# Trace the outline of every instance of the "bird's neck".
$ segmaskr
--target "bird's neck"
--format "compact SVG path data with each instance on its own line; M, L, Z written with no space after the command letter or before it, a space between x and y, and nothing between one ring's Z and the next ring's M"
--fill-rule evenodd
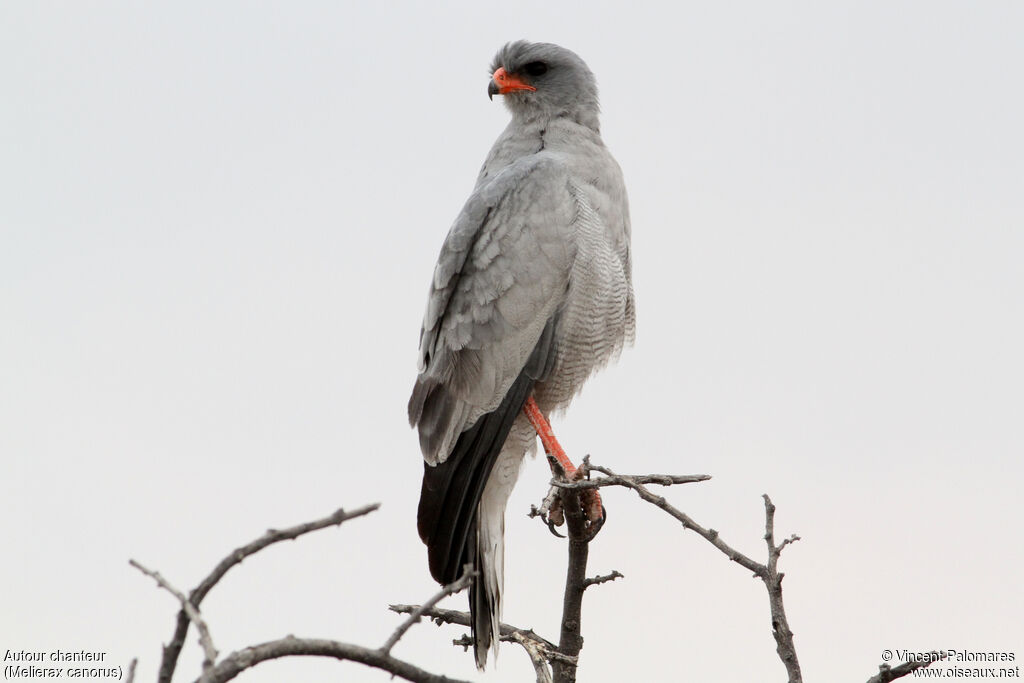
M533 127L548 128L552 122L568 121L591 130L595 133L600 134L600 127L597 104L588 100L580 100L563 107L539 106L525 106L518 101L508 102L513 118L513 124L526 128Z
M543 152L565 155L567 158L580 154L598 153L604 146L600 136L595 129L581 124L567 117L550 117L524 121L514 118L494 144L478 176L477 186L487 182L504 168L522 158Z

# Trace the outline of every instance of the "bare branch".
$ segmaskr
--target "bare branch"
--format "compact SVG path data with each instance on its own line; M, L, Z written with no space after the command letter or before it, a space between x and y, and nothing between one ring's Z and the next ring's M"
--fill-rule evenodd
M264 661L289 656L321 656L356 662L386 671L397 677L416 683L464 683L468 682L431 673L384 653L379 649L372 649L325 639L303 639L288 636L281 639L260 644L237 651L224 658L212 671L200 678L196 682L221 683L231 680L243 671Z
M468 652L469 648L474 646L475 641L469 634L463 633L461 637L452 641L453 646L462 647L464 652ZM503 636L499 636L499 640L506 643L506 640Z
M133 658L130 663L125 677L125 683L134 683L134 680L137 663L138 662L137 658Z
M203 666L204 672L208 671L216 661L218 653L212 641L209 630L198 609L187 599L185 595L166 581L158 572L148 569L133 559L129 559L129 564L144 574L154 579L159 587L169 592L177 598L189 620L196 625L199 635L199 641L202 647L204 654Z
M515 641L516 636L524 637L532 640L551 653L552 658L558 656L556 645L540 636L531 629L524 629L504 623L499 623L501 641ZM421 610L421 614L428 617L437 624L449 624L470 627L470 614L461 611L435 608ZM419 605L389 605L389 609L397 613L404 613L409 614L420 609ZM472 646L472 641L468 641L468 646ZM460 644L457 640L456 644Z
M348 520L366 515L378 509L381 504L371 504L349 512L341 509L322 519L281 530L270 529L262 536L249 544L237 548L220 562L214 569L190 594L187 601L197 608L205 596L228 571L247 557L279 541L293 540L304 534L321 529L339 525ZM164 646L161 666L158 677L158 683L170 683L174 673L179 655L184 644L190 622L187 612L183 609L178 613L175 631L169 643Z
M760 578L764 577L767 571L766 567L736 550L723 541L716 530L703 527L686 514L668 503L664 497L653 494L641 484L636 481L636 477L618 475L606 468L588 463L589 469L600 472L611 478L615 478L615 483L633 490L644 500L663 510L682 523L684 528L695 532L721 551L731 560L739 564Z
M589 551L589 543L595 534L588 526L588 522L580 502L580 492L573 490L562 490L560 497L568 531L568 559L558 652L577 660L584 643L581 633L582 603L583 595L586 588L586 574ZM551 663L554 683L575 683L578 664L556 661Z
M928 658L915 661L910 661L904 662L894 667L885 664L879 665L879 673L869 679L866 683L887 683L907 675L918 669L925 668L936 662L946 658L948 654L935 651L931 651Z
M531 661L535 671L537 683L553 683L552 674L546 657L547 653L536 641L525 637L519 634L515 634L511 637L523 647Z
M529 638L521 632L517 632L507 636L500 636L501 642L513 642L521 644L521 640L528 640L534 644L538 652L542 654L547 661L552 662L560 662L574 667L578 665L578 658L565 655L559 652L553 645L549 647L541 642L544 639L539 639Z
M776 509L768 495L764 493L765 511L765 526L766 530L764 538L768 548L768 562L765 574L761 577L765 583L769 596L773 635L776 641L778 655L786 667L790 683L802 683L802 676L793 640L793 633L789 626L785 611L782 594L782 581L784 574L777 571L777 563L782 550L787 544L798 539L795 534L776 547L774 537L774 514Z
M477 573L469 570L471 566L467 565L463 575L460 579L443 587L439 592L422 605L412 610L409 617L401 623L380 649L381 653L387 655L394 646L408 630L414 624L427 612L436 606L440 601L449 596L458 593L470 585Z
M590 586L597 585L620 578L625 578L618 570L614 570L609 574L585 579L584 584L584 588L589 588Z
M626 479L637 485L657 484L663 486L702 482L712 479L711 475L673 475L652 474L648 475L612 475L591 479L585 479L577 481L568 481L553 479L551 485L555 487L567 490L577 490L590 489L611 486L627 486ZM589 468L598 471L604 471L603 468L593 467Z
M789 683L802 683L802 677L793 640L793 635L786 617L782 596L782 581L784 574L777 571L777 563L782 550L785 546L800 539L795 534L776 546L774 538L774 506L767 495L764 496L766 513L766 532L764 537L768 547L768 564L761 564L733 548L720 538L716 530L703 527L686 514L668 503L664 497L653 494L641 483L646 477L619 475L606 468L588 463L590 459L585 459L583 467L604 474L608 485L619 485L632 489L644 500L663 510L682 523L683 527L695 532L722 552L731 560L741 565L763 581L768 592L773 636L776 641L778 654L787 670ZM674 483L674 476L647 475L647 478L658 477L657 483ZM701 481L700 475L694 475L690 480Z

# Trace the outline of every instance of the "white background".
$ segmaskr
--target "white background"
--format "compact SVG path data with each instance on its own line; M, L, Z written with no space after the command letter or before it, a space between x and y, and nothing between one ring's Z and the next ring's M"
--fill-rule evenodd
M754 558L763 559L763 492L778 504L777 532L804 537L782 555L788 612L807 681L863 681L875 672L883 649L1012 651L1024 658L1021 503L1024 445L1024 87L1024 6L1017 2L705 3L666 8L643 3L511 3L222 3L4 2L0 17L0 650L97 649L122 666L139 656L139 681L153 679L178 606L126 562L134 557L188 590L233 548L275 528L379 500L378 514L265 551L232 570L201 606L222 653L291 633L379 646L398 622L386 604L423 601L435 591L414 523L422 463L405 415L426 288L438 250L508 112L486 98L487 66L501 43L520 38L557 42L579 52L599 78L605 140L623 167L632 202L639 340L616 367L596 377L556 427L569 452L623 472L710 473L713 481L667 491L670 500ZM717 551L623 489L605 494L611 520L591 550L591 574L621 570L627 578L587 593L581 681L781 681L763 586ZM505 620L557 639L565 549L525 512L546 490L546 464L529 462L509 508ZM419 625L394 653L433 671L480 681L531 681L527 657L505 645L496 671L478 676L468 655L447 644L463 630ZM262 665L245 681L388 681L388 675L349 663L290 659ZM181 681L198 676L200 656L193 631L179 668Z

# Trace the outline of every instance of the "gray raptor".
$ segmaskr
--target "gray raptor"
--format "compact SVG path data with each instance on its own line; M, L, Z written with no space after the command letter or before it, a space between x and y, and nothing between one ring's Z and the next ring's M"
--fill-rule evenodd
M444 241L432 280L420 337L419 372L409 403L409 420L417 428L425 465L417 527L428 550L430 573L442 585L459 579L467 564L479 572L469 589L476 665L483 670L490 648L497 648L503 581L504 511L524 456L535 449L537 435L550 412L566 408L592 373L611 361L634 336L634 300L631 281L629 205L620 169L600 138L597 86L592 72L576 54L557 45L519 41L505 45L493 59L488 95L501 94L513 118L487 155L473 191Z

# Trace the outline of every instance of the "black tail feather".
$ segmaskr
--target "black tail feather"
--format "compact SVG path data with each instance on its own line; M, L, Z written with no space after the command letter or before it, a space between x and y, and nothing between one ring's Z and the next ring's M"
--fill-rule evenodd
M418 527L421 538L427 546L430 571L434 579L443 585L456 580L462 575L462 565L469 563L475 566L476 527L475 523L477 507L492 468L515 420L532 391L534 380L525 373L521 373L496 410L479 418L473 426L460 435L452 452L444 462L434 466L425 464L418 515Z

